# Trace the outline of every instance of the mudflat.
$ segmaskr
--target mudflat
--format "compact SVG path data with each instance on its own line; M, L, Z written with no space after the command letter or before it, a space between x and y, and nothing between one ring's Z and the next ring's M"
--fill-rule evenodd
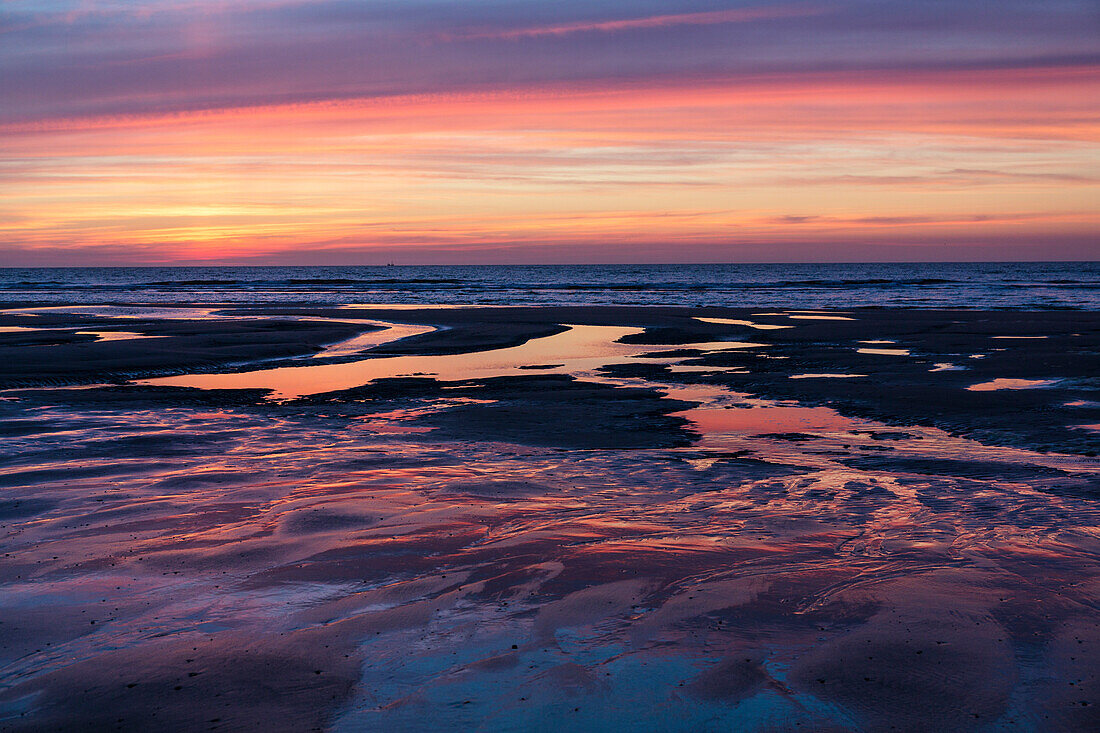
M550 729L1085 730L1100 728L1100 458L1100 312L856 309L842 311L610 306L438 308L218 306L41 307L11 303L0 312L0 531L4 536L0 569L0 726L7 729L234 730L418 730L429 717L438 728Z

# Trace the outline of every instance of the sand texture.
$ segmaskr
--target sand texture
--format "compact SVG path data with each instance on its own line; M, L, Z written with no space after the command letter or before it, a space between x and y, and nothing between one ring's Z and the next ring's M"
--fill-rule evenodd
M422 309L196 306L188 310L5 310L0 319L0 730L263 731L466 730L1073 731L1100 730L1100 314L1080 311L947 311L870 309L806 312L721 308L551 307Z

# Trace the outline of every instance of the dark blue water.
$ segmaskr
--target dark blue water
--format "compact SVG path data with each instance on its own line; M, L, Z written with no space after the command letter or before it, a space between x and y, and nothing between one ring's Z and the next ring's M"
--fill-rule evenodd
M344 303L532 305L592 304L838 308L869 306L966 308L1066 308L1095 309L1100 307L1100 262L1057 263L997 263L666 265L282 267L0 268L0 301L72 303Z

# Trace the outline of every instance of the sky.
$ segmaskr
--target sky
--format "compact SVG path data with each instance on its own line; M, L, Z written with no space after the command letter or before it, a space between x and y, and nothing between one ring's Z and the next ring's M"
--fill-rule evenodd
M503 263L1071 260L1100 258L1100 0L639 0L151 0L6 0L0 6L0 265Z

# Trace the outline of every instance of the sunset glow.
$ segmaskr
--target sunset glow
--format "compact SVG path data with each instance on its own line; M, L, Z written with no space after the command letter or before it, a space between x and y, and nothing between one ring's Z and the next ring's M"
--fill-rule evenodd
M661 262L855 260L1090 259L1096 255L1100 188L1100 58L1096 48L1100 11L1089 0L1045 2L711 2L613 3L260 1L236 3L172 0L156 3L10 2L0 12L0 99L0 263L7 265L266 263Z

